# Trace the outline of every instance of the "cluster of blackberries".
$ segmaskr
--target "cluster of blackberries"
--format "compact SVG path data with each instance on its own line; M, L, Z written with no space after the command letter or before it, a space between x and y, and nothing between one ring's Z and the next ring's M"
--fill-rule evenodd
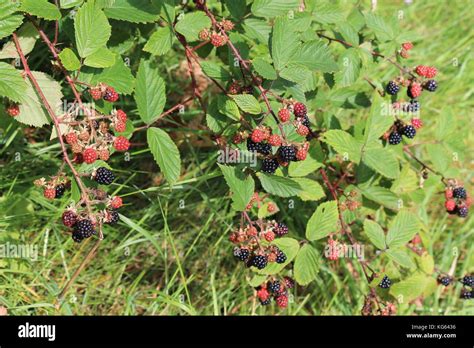
M391 280L390 279L387 275L384 275L384 276L380 283L379 282L379 287L383 289L389 289L392 284Z
M96 87L92 87L89 89L89 93L94 100L97 100L102 99L109 102L115 102L119 99L119 95L114 88L101 83L97 86Z
M284 224L273 221L262 222L259 226L260 232L254 225L248 225L231 233L229 240L236 245L232 254L238 259L246 263L247 267L255 267L258 269L264 269L270 263L276 262L280 264L286 262L287 258L285 253L272 243L276 237L285 236L288 232L288 227Z
M269 305L271 302L272 297L278 306L278 307L282 308L286 308L288 305L288 290L294 287L295 284L293 279L289 277L285 277L281 280L272 280L265 283L261 285L256 288L257 296L259 300L262 305Z
M57 176L53 177L47 182L45 178L41 178L35 181L34 184L39 187L43 187L43 196L46 198L51 200L61 198L64 194L67 189L70 188L71 182L62 174Z
M445 206L446 209L449 214L455 214L463 218L467 217L468 213L469 206L471 205L471 199L468 195L464 187L454 184L454 186L448 186L445 191L445 199L446 197Z
M385 138L388 138L388 141L390 145L396 145L402 142L402 135L410 139L414 138L416 134L416 127L411 124L404 124L404 123L400 121L396 121L392 127L391 126L391 131L385 135Z

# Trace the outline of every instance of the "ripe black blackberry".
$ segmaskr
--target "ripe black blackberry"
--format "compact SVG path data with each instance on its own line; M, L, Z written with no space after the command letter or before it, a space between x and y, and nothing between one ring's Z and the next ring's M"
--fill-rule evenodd
M400 87L393 81L391 81L387 84L386 89L387 93L391 95L394 95L398 93L400 89Z
M406 137L411 139L415 137L416 133L416 130L414 126L410 125L405 125L401 130L402 135L406 136Z
M412 112L416 112L420 110L420 104L418 100L414 99L412 99L408 105L408 110L406 111Z
M386 289L390 287L391 285L391 280L387 277L389 276L385 275L379 285L380 288Z
M107 212L106 219L106 223L109 224L116 224L119 220L119 213L115 210L108 210Z
M465 206L460 206L462 207L458 207L456 211L457 211L457 215L462 218L464 218L468 216L468 208Z
M56 186L55 191L55 198L60 198L64 195L66 188L64 184L60 184Z
M104 167L98 167L95 173L94 179L97 183L105 185L109 185L110 184L114 181L115 177L113 173L108 169Z
M273 232L278 236L280 237L287 234L288 232L288 228L285 224L281 223L278 223L276 227L273 228Z
M272 153L272 146L268 143L262 143L258 144L260 145L258 149L257 148L257 152L264 155L268 155Z
M278 150L278 155L280 159L284 162L296 161L296 150L294 146L280 146L280 147Z
M280 250L281 251L278 251L276 259L276 263L280 264L286 262L287 258L284 252Z
M448 276L440 276L438 279L439 283L443 285L444 286L449 286L451 284L452 280L452 278Z
M275 293L279 293L281 288L280 282L279 281L275 281L273 282L268 282L267 288L270 292Z
M83 219L76 222L74 226L74 230L73 234L80 237L84 239L88 238L94 234L95 234L94 226L93 225L91 221L87 219Z
M309 119L307 115L304 116L299 118L298 117L298 121L300 121L302 125L306 126L306 127L310 128L310 123Z
M465 275L461 280L462 284L466 286L473 287L474 287L474 276L470 275Z
M80 234L74 233L73 232L72 237L73 241L77 243L80 243L83 239L83 238Z
M260 304L264 306L269 305L271 303L271 299L270 297L265 300L260 300Z
M278 160L274 158L265 158L262 162L262 171L266 173L273 174L277 169L279 165Z
M256 151L259 152L260 150L261 144L253 141L249 138L247 140L247 150L252 152Z
M423 85L424 89L429 90L427 91L433 92L437 89L438 85L436 81L434 80L429 80Z
M258 269L264 269L266 266L268 262L268 260L266 256L262 255L255 255L251 260L251 266L253 266L257 268Z
M465 299L472 299L474 296L474 292L473 290L461 289L460 298Z
M402 140L402 138L400 134L398 132L394 131L389 136L389 144L391 145L395 145L399 144Z
M453 197L456 198L461 199L465 199L467 198L467 194L466 190L462 187L455 187L457 188L453 189Z
M235 249L234 247L234 256L241 261L243 261L247 260L250 254L250 251L248 250L249 249L236 247Z

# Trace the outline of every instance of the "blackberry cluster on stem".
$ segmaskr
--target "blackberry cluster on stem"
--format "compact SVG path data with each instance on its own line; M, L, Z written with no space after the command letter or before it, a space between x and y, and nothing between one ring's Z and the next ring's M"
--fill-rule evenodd
M414 126L410 124L406 124L399 120L397 120L393 125L390 132L388 136L388 141L390 145L396 145L402 142L402 136L405 136L406 138L413 139L415 136L417 132L415 127Z
M445 199L446 197L445 206L446 210L449 214L453 215L457 215L462 218L467 218L469 211L469 207L471 204L471 198L464 187L459 185L455 180L450 180L445 190Z
M279 308L286 308L288 304L288 291L294 287L294 281L291 277L285 276L284 278L278 279L274 277L270 277L272 278L266 282L255 288L256 292L256 295L259 300L261 305L265 306L270 304L273 298Z

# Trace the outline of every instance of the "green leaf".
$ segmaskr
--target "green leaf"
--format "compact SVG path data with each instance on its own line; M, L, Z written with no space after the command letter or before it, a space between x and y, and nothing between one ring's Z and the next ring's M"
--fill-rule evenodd
M261 76L266 79L272 80L276 80L278 76L275 70L271 64L262 58L257 58L253 60L252 64L257 73Z
M311 73L306 67L298 65L295 65L290 63L279 72L280 77L292 82L299 83L306 80L307 78Z
M2 16L0 16L0 39L1 39L10 35L22 24L23 20L23 15L17 14L13 14L15 15L8 15L6 18Z
M387 41L395 39L395 33L392 27L381 17L372 13L368 13L365 15L366 23L369 28L373 30L378 39L382 41Z
M374 90L372 98L372 103L369 116L366 123L364 134L364 139L366 144L374 143L387 131L394 121L393 117L387 112L387 102Z
M358 186L364 196L370 200L371 200L390 209L395 210L399 210L399 199L394 193L387 189L383 187L370 185L366 187Z
M175 27L176 31L181 34L189 41L197 41L199 32L203 29L211 27L211 21L204 12L198 11L200 12L194 12L188 13L182 16L182 19L178 21Z
M21 101L25 92L27 88L27 85L21 74L21 72L13 67L12 65L0 62L0 95L8 98L13 101L17 102Z
M210 61L204 61L202 62L201 63L201 67L204 73L211 78L221 81L227 81L231 79L231 76L229 71L223 66L214 62Z
M316 210L308 221L306 229L306 238L311 241L317 240L323 238L327 236L332 232L336 232L338 228L338 210L336 201L329 201L319 205Z
M40 127L50 122L50 117L48 112L43 106L43 102L29 80L26 80L27 88L21 99L20 110L20 115L14 118L19 122L36 127ZM32 73L37 81L45 97L55 113L59 115L63 112L61 109L63 95L61 91L61 87L59 83L45 73L32 71Z
M78 70L79 69L81 65L79 60L74 52L69 48L65 48L60 52L59 57L61 61L61 62L66 69L70 71Z
M434 265L435 267L433 256L428 253L429 252L424 252L421 256L417 258L417 261L421 270L427 274L431 275L434 271Z
M240 112L238 107L235 101L224 95L219 95L217 99L218 103L218 111L222 114L232 119L232 120L239 121L241 116L240 117Z
M420 223L417 216L415 214L405 210L401 210L394 219L391 224L387 235L386 240L387 245L391 248L399 247L404 245L411 240L420 229Z
M307 158L303 161L290 162L288 169L289 176L294 177L303 177L311 173L313 173L318 169L323 166L323 164L319 162L312 157L311 156L307 156Z
M359 163L361 156L361 151L362 145L360 141L356 140L353 136L346 132L342 130L329 130L324 133L322 140L332 146L338 153L344 157L344 160L351 161L357 163Z
M138 112L141 118L145 123L150 124L154 122L161 114L165 105L166 100L165 81L159 76L158 69L154 67L152 67L150 62L142 59L139 66L136 79L136 88L134 97L137 104Z
M304 43L298 50L292 58L291 62L295 64L299 64L307 67L312 70L319 70L323 72L332 72L338 70L338 66L334 59L334 58L330 49L323 41L319 40L312 40Z
M290 61L298 49L299 43L298 37L292 25L290 25L290 20L285 17L280 17L275 20L273 28L271 42L271 53L275 68L279 70L283 69L286 64Z
M223 174L227 184L232 192L233 208L238 211L244 211L246 208L251 198L254 193L255 187L255 182L251 176L245 176L245 174L236 167L218 164Z
M118 20L126 21L136 23L145 23L157 21L159 17L160 11L159 7L153 5L154 4L144 0L114 0L111 6L107 7L104 11L107 17Z
M416 191L419 187L419 179L417 173L413 170L407 165L403 167L399 176L394 182L391 187L390 190L395 193L400 195L401 194Z
M164 26L166 27L161 27L156 30L151 36L148 40L143 49L145 51L158 56L166 54L171 48L173 43L174 35L172 30L170 26Z
M374 221L366 219L365 219L363 224L365 233L368 237L371 242L379 249L381 250L385 250L386 248L385 239L385 235L382 228L381 228L379 224Z
M305 244L299 251L296 257L293 270L295 279L298 284L304 286L308 285L312 281L316 278L319 268L320 258L316 250L309 244Z
M313 14L313 16L316 21L324 24L342 22L345 18L344 11L337 4L325 2L318 2L316 9Z
M252 4L251 11L255 16L260 17L274 17L285 14L292 10L297 10L299 5L299 0L255 0Z
M249 281L249 285L252 287L257 287L263 284L267 279L267 275L255 274Z
M242 27L244 28L245 33L249 38L257 41L262 44L268 45L270 35L272 28L267 21L254 18L248 18L244 20Z
M292 238L285 237L283 238L279 238L273 241L272 244L277 246L286 255L287 259L284 263L279 264L275 262L268 265L262 270L256 271L260 274L264 274L271 275L276 274L280 272L295 258L298 253L300 246L298 241Z
M266 192L281 197L289 197L297 195L302 189L298 183L295 180L288 178L275 175L269 175L261 173L256 174L259 178L262 185Z
M362 161L368 166L384 176L391 179L395 179L399 177L400 173L399 162L396 157L392 150L388 148L378 147L372 147L364 150L362 157Z
M147 141L154 158L168 182L172 183L176 182L179 177L180 173L181 161L179 151L176 145L167 133L159 128L152 127L147 130Z
M85 59L84 64L91 67L100 68L104 68L113 66L115 64L116 54L111 51L105 47L102 47L90 55Z
M25 56L30 53L33 49L36 42L39 37L39 33L31 22L27 22L17 31L17 35L20 46ZM11 40L4 45L0 52L0 59L13 58L19 58L15 43Z
M358 46L359 44L359 37L357 32L353 27L352 25L346 22L341 22L337 24L337 27L341 35L345 41L353 45L354 46Z
M241 109L245 112L252 114L260 114L262 111L260 104L254 96L250 94L242 94L238 95L235 95L231 96L235 102L236 102L240 109Z
M103 11L96 8L95 1L89 0L80 7L74 20L76 44L80 57L84 58L94 53L105 46L111 35L111 27Z
M21 5L21 10L27 12L32 15L45 19L50 20L57 20L61 18L61 14L57 6L52 3L48 2L48 0L22 0Z
M356 49L349 48L340 56L339 63L339 71L335 73L335 82L340 86L349 86L353 84L358 78L360 74L361 66L361 60L358 54Z
M394 261L404 267L410 269L415 268L416 265L410 257L405 250L397 249L388 249L386 252L387 256Z
M325 197L325 194L323 189L317 181L306 178L292 178L296 183L300 185L301 189L297 194L300 199L304 201L316 201L321 199Z
M126 66L122 59L116 56L115 63L112 67L103 69L102 72L93 75L91 83L97 83L102 82L115 88L116 91L121 94L131 94L134 88L135 84L135 79L132 74L130 68Z
M432 278L420 273L416 273L406 279L399 282L393 285L390 290L390 294L396 298L397 298L400 303L405 303L407 304L411 301L422 295L427 287L431 282Z

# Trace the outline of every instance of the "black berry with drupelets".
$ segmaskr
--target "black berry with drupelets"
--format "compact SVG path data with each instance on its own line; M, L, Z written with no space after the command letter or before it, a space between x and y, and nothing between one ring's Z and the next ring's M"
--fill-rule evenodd
M415 137L416 133L416 130L414 126L410 125L405 125L401 130L402 135L406 136L406 137L411 139Z
M285 276L284 279L284 283L286 288L289 289L293 288L295 284L293 279L287 276Z
M287 258L284 252L280 250L279 252L278 250L277 256L275 262L276 260L276 263L280 264L286 262Z
M115 210L108 210L106 214L106 223L109 224L116 224L119 220L119 213Z
M474 287L474 276L470 275L466 275L460 280L464 286Z
M391 145L395 145L399 144L402 140L402 139L401 135L397 132L393 131L389 136L389 144Z
M55 191L55 198L60 198L64 195L66 188L64 184L60 184L56 186Z
M275 281L273 282L269 282L267 286L268 290L273 293L279 293L281 288L280 283L279 281Z
M449 286L451 284L452 280L452 278L448 276L440 276L438 279L439 283L443 285L444 286Z
M257 143L253 141L249 138L247 140L247 150L253 152L255 151L259 152L260 148L260 143Z
M284 162L296 161L296 151L294 146L280 146L280 147L278 150L278 155L280 159Z
M390 288L391 284L391 280L389 279L387 275L385 275L379 285L379 287L385 289Z
M244 248L240 248L236 247L234 250L234 256L241 261L243 261L247 260L250 254L250 252L248 249Z
M400 89L400 87L393 81L391 81L387 84L386 89L387 93L391 95L394 95L398 93Z
M465 206L461 206L457 208L457 215L462 218L464 218L468 216L468 208Z
M264 306L269 305L271 303L271 299L270 297L264 300L260 300L260 304Z
M461 199L465 199L467 198L467 194L466 190L462 187L455 187L457 188L453 189L453 197L456 198Z
M412 112L416 112L420 110L420 104L418 100L414 99L412 99L408 105L406 112L407 111Z
M294 115L297 117L301 117L306 116L307 111L306 106L302 103L301 103L298 102L294 104Z
M73 234L75 234L78 236L82 237L83 239L88 238L94 234L95 234L94 226L93 225L91 221L87 219L83 219L76 222L74 226L74 230Z
M304 116L299 118L298 117L298 121L300 121L302 125L306 126L306 127L310 128L311 125L309 119L307 115Z
M280 237L287 234L288 232L288 228L285 224L281 223L278 223L276 227L273 228L273 232L278 236Z
M272 150L272 146L268 143L261 143L258 145L260 145L258 149L257 148L257 152L264 155L268 155L271 154Z
M273 174L277 169L279 165L278 160L274 158L265 158L262 162L262 171L266 173Z
M107 185L111 184L114 181L115 177L113 173L108 169L104 167L98 167L96 171L94 178L96 182L100 184Z
M427 91L433 92L437 89L438 85L436 81L434 80L429 80L423 85L424 89L429 90Z
M460 298L465 299L472 299L474 296L474 291L472 290L465 289L461 289Z
M74 233L73 232L72 237L73 241L77 243L79 243L84 239L80 234Z
M266 256L262 255L255 255L251 260L251 266L253 266L257 268L258 269L264 269L266 266L268 261Z

